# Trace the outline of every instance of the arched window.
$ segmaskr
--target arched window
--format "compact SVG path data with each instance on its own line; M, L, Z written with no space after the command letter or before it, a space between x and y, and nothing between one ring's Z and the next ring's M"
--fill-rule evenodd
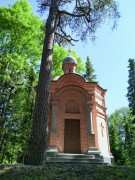
M67 101L66 106L65 112L68 113L79 113L80 112L79 109L78 103L74 100L70 99L72 100Z

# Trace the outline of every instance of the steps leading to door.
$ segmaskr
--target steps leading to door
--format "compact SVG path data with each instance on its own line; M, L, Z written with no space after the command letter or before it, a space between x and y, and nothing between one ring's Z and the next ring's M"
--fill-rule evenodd
M94 155L82 154L78 154L64 153L58 153L55 157L67 159L78 159L76 158L83 159L95 159L95 156Z
M63 153L59 153L54 156L47 156L47 162L56 162L63 163L61 162L70 163L81 163L96 164L103 164L103 159L99 158L95 158L95 156L94 155L82 154L71 154Z

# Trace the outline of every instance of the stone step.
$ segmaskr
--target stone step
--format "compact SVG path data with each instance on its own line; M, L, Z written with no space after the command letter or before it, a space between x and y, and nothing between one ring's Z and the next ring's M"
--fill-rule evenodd
M64 153L60 153L54 156L58 158L71 159L79 159L77 158L82 159L95 159L95 156L93 155L79 154L72 154Z
M83 159L65 159L53 158L49 158L48 157L47 162L52 162L63 163L61 162L66 163L80 163L95 164L103 164L103 161L100 159L87 159L89 160Z
M50 163L48 162L53 163L51 162L56 163L54 162L59 163L80 163L84 164L82 163L87 164L104 164L103 160L104 159L100 157L96 157L96 156L92 154L93 155L87 154L77 154L63 153L60 153L56 154L51 155L50 153L50 155L48 154L47 158L47 162Z
M76 158L74 159L70 158L66 158L52 157L48 157L47 160L49 162L71 162L72 164L72 162L87 163L98 163L103 164L103 160L99 159L90 159Z

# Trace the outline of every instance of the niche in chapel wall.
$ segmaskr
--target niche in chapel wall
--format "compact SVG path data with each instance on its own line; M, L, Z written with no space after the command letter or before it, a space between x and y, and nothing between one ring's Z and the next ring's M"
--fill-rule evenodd
M79 105L78 104L75 100L71 99L72 100L68 100L66 103L65 110L66 113L80 113L79 109Z

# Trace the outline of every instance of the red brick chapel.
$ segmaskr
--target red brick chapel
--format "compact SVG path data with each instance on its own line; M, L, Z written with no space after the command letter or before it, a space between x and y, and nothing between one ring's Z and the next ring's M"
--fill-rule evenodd
M63 60L62 64L62 68L64 73L62 76L54 78L51 82L51 92L49 122L48 147L47 152L47 156L53 156L60 154L68 154L91 155L101 158L104 162L111 164L113 158L110 152L110 148L109 141L107 119L105 101L105 96L106 90L101 87L95 82L88 82L81 76L75 73L77 65L76 59L70 56L68 56Z

